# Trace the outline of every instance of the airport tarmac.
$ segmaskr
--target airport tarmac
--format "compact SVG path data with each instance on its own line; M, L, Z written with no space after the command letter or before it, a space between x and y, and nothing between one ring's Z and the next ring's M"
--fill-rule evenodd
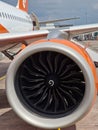
M90 41L82 41L84 42L80 42L82 45L83 43L83 45L88 47L89 45L89 48L93 50L98 53L98 41L92 41L94 42Z
M0 60L0 77L3 77L0 80L0 130L43 130L35 127L33 127L22 120L18 117L12 109L11 109L6 97L5 86L5 75L8 68L8 65L9 67L11 61L7 58L2 58L4 59ZM76 124L76 129L75 126L73 126L67 129L60 129L63 130L98 130L98 96L95 103L95 104L90 113L83 119ZM97 40L95 43L95 41L91 43L89 44L91 44L91 48L95 50L97 53L98 51L98 47Z

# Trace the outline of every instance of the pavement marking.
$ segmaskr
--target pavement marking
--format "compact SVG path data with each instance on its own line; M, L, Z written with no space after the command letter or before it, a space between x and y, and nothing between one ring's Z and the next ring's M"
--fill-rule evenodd
M6 76L2 76L1 78L0 76L0 81L4 79L5 79Z

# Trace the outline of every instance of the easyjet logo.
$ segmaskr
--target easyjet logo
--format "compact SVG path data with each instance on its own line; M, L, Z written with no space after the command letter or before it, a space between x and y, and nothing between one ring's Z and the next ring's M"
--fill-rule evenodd
M26 8L26 0L23 0L23 8Z

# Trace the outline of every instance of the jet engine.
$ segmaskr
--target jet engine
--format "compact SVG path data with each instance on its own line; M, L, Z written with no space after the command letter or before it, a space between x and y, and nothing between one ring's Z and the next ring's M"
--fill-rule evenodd
M87 53L84 49L70 41L62 39L50 39L46 40L41 40L31 44L18 54L17 56L12 62L8 70L6 80L7 96L10 104L15 112L24 120L30 124L41 128L50 129L62 127L66 127L70 126L74 124L85 116L93 106L96 95L96 79L97 79L95 67L92 61Z

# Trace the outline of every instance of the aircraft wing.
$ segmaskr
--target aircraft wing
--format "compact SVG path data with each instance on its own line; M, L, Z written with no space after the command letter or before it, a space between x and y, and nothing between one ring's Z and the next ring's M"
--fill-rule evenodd
M68 18L58 19L45 21L39 21L39 24L43 24L52 23L64 21L72 20L77 19L81 19L79 17L75 17L73 18Z
M40 31L32 31L28 32L14 33L8 33L0 34L0 51L5 50L8 48L9 48L15 44L18 43L24 43L24 41L28 41L29 40L31 44L31 39L32 41L32 42L46 37L48 35L49 31L47 30L42 30L44 31L38 30Z
M50 32L47 30L40 30L38 31L34 31L26 32L22 32L18 33L20 32L16 33L10 33L0 34L0 43L5 42L3 43L14 42L18 42L21 41L19 42L24 41L30 39L37 38L35 39L40 38L42 38L46 36L48 36L46 35Z
M65 28L61 28L48 30L39 30L27 32L13 33L8 33L0 34L0 49L1 47L0 52L2 48L2 47L7 44L11 43L13 43L11 44L16 43L28 40L33 39L33 41L44 38L46 38L49 33L53 31L58 31L58 30L62 32L67 32L70 38L76 35L90 32L97 31L98 29L98 24L89 24L91 25L86 25L74 26Z
M66 32L71 36L71 37L76 35L81 34L92 32L97 31L98 29L98 24L87 24L89 25L84 25L74 26L63 29L60 30Z

